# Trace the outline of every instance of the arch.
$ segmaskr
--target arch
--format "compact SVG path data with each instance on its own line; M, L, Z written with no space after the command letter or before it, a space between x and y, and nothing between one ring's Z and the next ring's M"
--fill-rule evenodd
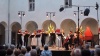
M60 28L64 30L66 36L68 33L70 32L68 31L72 31L75 32L76 28L76 26L75 22L71 19L66 19L62 21L60 27Z
M87 26L90 27L91 30L93 34L98 34L98 22L93 18L86 18L82 21L81 25L85 31ZM94 31L94 29L95 29L95 30Z
M27 22L25 26L28 31L32 33L33 31L38 29L38 26L36 22L34 21L31 21Z
M12 29L11 34L11 44L12 44L16 45L17 43L17 33L20 28L21 30L21 26L20 23L16 22L13 22L11 25L11 31Z
M54 21L50 20L47 20L43 22L42 27L45 31L48 31L48 28L50 24L54 27L54 31L56 29L56 25Z
M3 21L1 23L6 29L7 27L7 23Z
M4 23L6 22L4 22L2 23L0 23L0 45L4 45L5 43L5 26L7 26L2 24Z

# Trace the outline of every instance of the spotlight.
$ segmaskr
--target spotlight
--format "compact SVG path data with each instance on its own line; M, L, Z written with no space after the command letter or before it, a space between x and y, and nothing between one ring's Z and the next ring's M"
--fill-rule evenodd
M99 6L97 2L96 1L96 5L95 9L98 10Z
M76 16L76 13L74 13L74 16Z
M64 9L64 7L61 7L59 10L61 13Z
M86 8L84 12L84 16L88 16L90 12L89 8Z

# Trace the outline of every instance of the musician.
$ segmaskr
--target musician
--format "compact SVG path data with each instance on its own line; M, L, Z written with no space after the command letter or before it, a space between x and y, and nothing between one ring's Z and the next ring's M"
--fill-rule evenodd
M78 39L76 31L74 34L74 44L78 44Z
M22 45L22 34L21 30L18 30L17 37L17 48L20 48Z
M74 36L72 31L70 31L69 36L70 34L69 41L69 42L70 47L73 43L73 38Z
M27 30L24 32L24 46L26 46L27 48L28 44L28 40L29 34Z
M46 34L42 28L41 36L41 40L42 48L45 44L46 38Z
M56 35L54 30L52 30L52 33L51 31L50 36L51 46L53 46L57 43L55 41L56 39Z
M61 37L62 45L63 47L64 39L64 30L62 28L61 33Z
M31 35L31 39L32 37L31 43L32 47L34 47L35 48L37 44L36 37L36 31L35 29Z

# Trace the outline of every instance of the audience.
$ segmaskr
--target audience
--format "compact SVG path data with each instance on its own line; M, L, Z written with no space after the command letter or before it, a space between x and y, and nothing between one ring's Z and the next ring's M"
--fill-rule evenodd
M41 56L52 56L52 52L48 49L48 45L44 45L44 49L41 53Z
M27 50L25 56L30 56L30 52L31 50L30 46L26 47Z
M85 49L83 50L82 51L82 56L91 56L91 54L90 50Z
M11 45L9 49L8 46L0 46L0 56L52 56L52 53L49 49L48 45L44 45L44 50L41 51L39 46L36 47L32 46L33 47L27 46L26 48L23 46L18 49L16 49L14 45ZM94 49L90 49L88 44L85 44L82 48L76 45L75 44L75 48L74 45L70 48L73 49L69 51L71 51L71 54L70 52L71 56L100 56L100 45L95 45ZM31 49L32 47L32 51ZM83 47L84 47L84 48L83 49Z
M11 49L7 49L6 54L6 56L11 56L13 54L13 50Z
M94 56L100 56L100 48L96 48L94 52Z
M37 56L37 52L36 49L32 49L30 53L30 56Z
M79 48L74 49L71 53L71 56L82 56L81 51L81 49Z
M16 56L17 56L22 53L21 52L19 49L15 49L14 54Z
M36 49L37 51L37 56L40 56L41 52L40 53L40 49L37 45Z

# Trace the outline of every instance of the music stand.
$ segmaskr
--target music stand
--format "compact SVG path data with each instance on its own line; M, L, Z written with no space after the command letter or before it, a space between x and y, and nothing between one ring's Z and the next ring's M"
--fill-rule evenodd
M39 39L41 35L39 34L36 35L37 41L37 47L38 45L38 37Z

